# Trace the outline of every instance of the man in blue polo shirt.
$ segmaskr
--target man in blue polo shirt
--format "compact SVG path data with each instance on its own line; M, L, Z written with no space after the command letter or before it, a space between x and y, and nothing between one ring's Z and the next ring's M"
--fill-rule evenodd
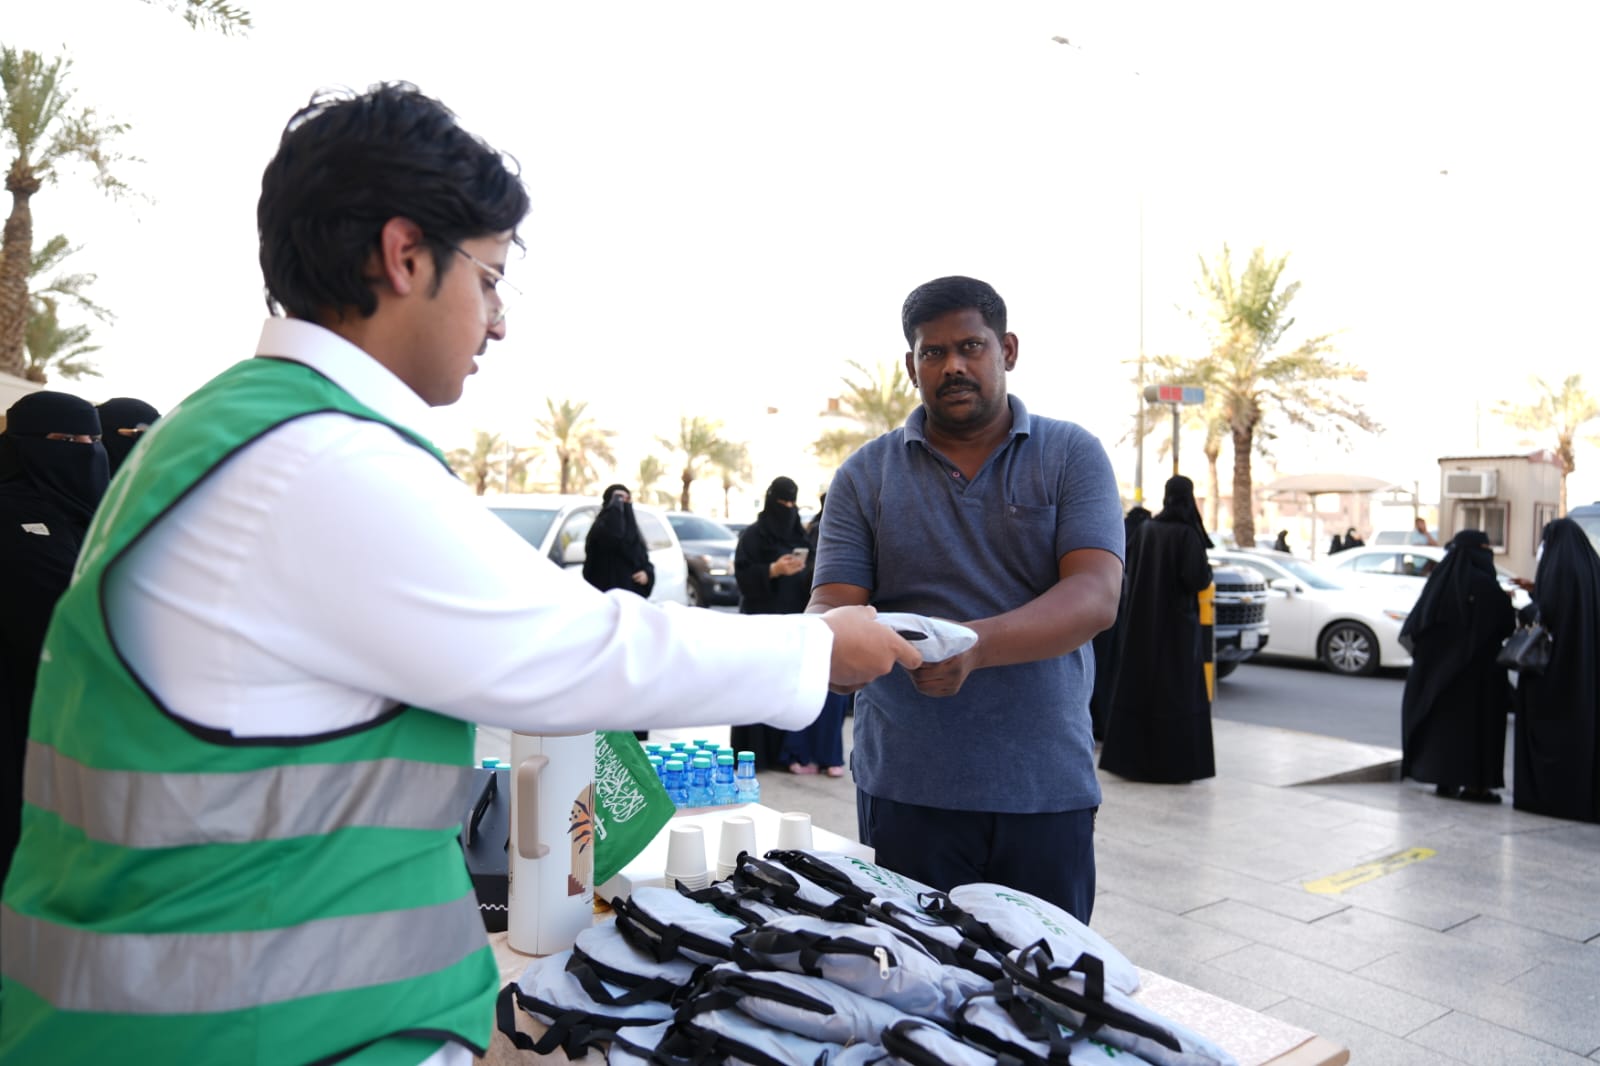
M856 702L852 766L858 790L858 831L882 864L940 889L977 881L1003 883L1051 900L1087 923L1094 898L1093 817L1100 801L1088 702L1093 683L1092 637L1115 620L1122 576L1123 532L1119 491L1099 440L1077 425L1032 415L1006 388L1006 375L1016 364L1019 339L1006 328L1006 304L990 285L970 278L946 276L916 288L902 306L906 368L923 401L903 426L868 443L845 462L832 481L817 554L811 612L854 603L960 621L979 633L979 643L961 655L908 672L898 669L862 688Z

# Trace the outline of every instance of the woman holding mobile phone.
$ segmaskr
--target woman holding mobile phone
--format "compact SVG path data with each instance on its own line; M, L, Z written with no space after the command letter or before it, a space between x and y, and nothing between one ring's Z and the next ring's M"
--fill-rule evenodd
M741 533L735 555L735 573L740 593L740 612L746 614L786 614L803 612L810 597L809 543L797 512L798 486L788 477L777 477L767 489L763 508L756 521ZM785 764L784 731L757 724L734 728L731 742L736 749L755 751L757 770Z

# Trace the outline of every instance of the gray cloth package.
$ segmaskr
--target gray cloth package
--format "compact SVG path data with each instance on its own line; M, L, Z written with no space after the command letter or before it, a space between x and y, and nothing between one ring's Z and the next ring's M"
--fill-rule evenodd
M1054 959L1069 961L1086 952L1100 959L1104 967L1106 985L1130 995L1137 993L1140 983L1137 968L1104 938L1074 917L1055 905L1023 891L992 883L975 883L958 886L948 893L949 899L964 911L993 931L995 935L1012 949L1022 949L1041 940L1049 942Z
M721 913L709 905L694 901L672 889L650 886L637 889L627 897L613 902L618 927L633 945L661 960L679 955L694 962L720 962L729 958L733 936L746 927L745 923Z
M588 927L577 936L567 968L573 974L585 968L606 984L626 988L633 994L674 1002L703 969L705 964L697 964L681 957L659 961L650 954L632 945L614 922Z
M843 1046L832 1042L817 1041L763 1024L737 1009L723 1007L680 1020L677 1030L691 1043L700 1043L709 1036L714 1038L714 1048L730 1066L824 1066L834 1061L844 1050Z
M997 1057L1008 1056L1025 1064L1048 1064L1052 1066L1128 1066L1153 1066L1148 1061L1126 1050L1109 1047L1097 1040L1085 1037L1050 1019L1031 1014L1019 1016L1014 1000L1009 1006L990 993L971 997L960 1009L958 1031L965 1038L981 1045Z
M869 1059L863 1066L973 1066L996 1066L997 1059L994 1054L964 1041L942 1027L920 1019L916 1019L886 1028L880 1035L879 1057Z
M793 915L738 934L732 960L748 969L777 969L823 977L850 990L887 1003L909 1014L941 1020L950 1019L953 1006L971 993L965 976L942 964L921 947L888 927L839 923L809 915Z
M1109 984L1099 960L1086 953L1063 964L1053 959L1048 943L1043 941L1018 952L1005 963L1011 991L1019 1001L1065 1026L1158 1066L1238 1066L1233 1056L1210 1039L1165 1018Z
M503 988L496 1005L497 1027L520 1049L546 1055L559 1047L571 1058L579 1058L589 1049L604 1049L618 1034L671 1022L674 1008L657 1000L630 1001L628 988L602 985L599 999L590 993L579 976L566 970L573 954L570 950L532 961L518 981ZM545 1031L537 1040L517 1030L515 1011L519 1008L545 1026Z
M884 1028L913 1017L887 1003L856 993L824 978L778 970L746 971L729 962L709 970L701 987L712 1002L727 1002L762 1023L820 1041L842 1044L875 1043ZM695 1009L692 1000L687 1010Z

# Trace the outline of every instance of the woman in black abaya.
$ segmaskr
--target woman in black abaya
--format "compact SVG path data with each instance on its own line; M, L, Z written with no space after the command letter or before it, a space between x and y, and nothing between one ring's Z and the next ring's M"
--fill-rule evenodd
M1501 797L1492 790L1503 786L1505 725L1511 694L1505 670L1495 663L1495 655L1516 621L1508 594L1499 585L1487 536L1479 530L1465 530L1454 537L1443 560L1434 568L1400 633L1412 646L1413 662L1407 676L1402 703L1402 775L1435 785L1439 796L1497 804Z
M1514 806L1520 810L1592 822L1600 821L1600 560L1580 525L1565 517L1546 524L1532 595L1539 618L1553 636L1550 662L1540 675L1524 671L1519 674L1515 697ZM1531 617L1534 606L1524 610Z
M744 614L784 614L804 612L810 598L811 573L806 558L796 553L796 549L809 549L807 534L797 512L798 485L790 478L778 477L769 485L758 520L741 532L735 553L735 573L740 593L740 612ZM753 750L758 770L783 765L785 731L760 724L733 727L730 741L737 750Z
M631 495L626 486L616 484L607 487L602 496L602 508L586 536L583 575L590 584L603 591L622 588L648 598L654 586L655 570L633 514Z
M1214 753L1204 665L1208 657L1203 643L1209 636L1199 621L1198 594L1213 582L1205 550L1212 545L1202 526L1190 479L1177 475L1166 482L1162 512L1142 524L1126 550L1127 593L1121 606L1127 621L1119 624L1121 642L1116 657L1112 700L1100 767L1131 780L1164 783L1186 782L1214 776Z

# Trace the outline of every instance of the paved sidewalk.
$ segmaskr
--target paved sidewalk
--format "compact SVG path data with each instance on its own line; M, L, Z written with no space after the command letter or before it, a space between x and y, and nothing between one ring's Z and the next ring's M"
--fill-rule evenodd
M1140 785L1106 774L1097 836L1098 888L1094 926L1140 965L1325 1036L1350 1048L1352 1063L1406 1066L1600 1063L1600 826L1539 817L1501 807L1438 799L1426 786L1397 781L1399 751L1218 719L1214 724L1218 776L1184 786ZM816 825L855 837L854 794L851 780L763 773L763 803L781 809L809 810ZM1412 849L1435 852L1403 866L1404 857L1372 871L1372 879L1332 894L1312 893L1303 886Z

